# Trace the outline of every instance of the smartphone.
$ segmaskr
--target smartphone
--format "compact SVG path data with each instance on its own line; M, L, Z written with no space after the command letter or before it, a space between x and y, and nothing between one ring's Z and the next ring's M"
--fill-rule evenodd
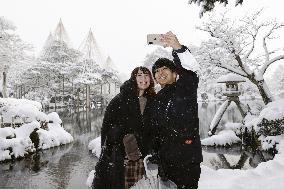
M165 43L161 42L161 34L148 34L147 37L147 44L150 45L157 45L164 46L164 44Z

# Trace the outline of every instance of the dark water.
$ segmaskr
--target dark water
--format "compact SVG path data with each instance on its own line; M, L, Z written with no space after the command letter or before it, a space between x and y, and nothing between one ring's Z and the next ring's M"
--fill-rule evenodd
M100 129L103 115L101 111L96 111L75 113L70 111L58 112L64 124L64 128L74 136L74 143L69 144L43 151L30 157L18 161L0 164L0 188L31 189L84 189L89 188L85 185L86 179L90 171L94 169L97 159L89 152L88 147L89 142L98 136Z
M89 151L87 147L90 141L99 135L103 114L102 110L93 110L89 112L64 111L58 112L64 124L64 128L74 136L74 142L70 144L46 150L27 158L13 162L5 163L0 164L0 188L31 189L85 189L89 188L85 184L89 172L94 169L97 159ZM252 153L243 151L237 146L230 149L218 148L219 149L207 148L203 149L204 160L203 164L211 167L215 169L222 168L236 168L249 169L257 166L258 162L273 158L260 152ZM208 104L199 104L200 129L200 134L202 139L207 137L208 128L213 117L218 108L221 104L214 103ZM241 122L241 116L236 107L232 104L221 121L221 125L227 122Z
M248 169L255 168L259 163L273 159L272 155L264 152L258 151L251 151L247 150L247 151L243 150L240 145L236 145L229 148L221 147L216 148L212 147L203 147L203 160L202 164L210 167L214 169L218 169L222 168L229 169ZM217 103L208 103L210 104L200 103L199 106L200 132L201 139L208 138L208 132L210 124L216 112L222 103L221 101ZM228 108L222 118L220 122L218 127L222 127L225 123L230 122L238 123L242 121L242 117L236 105L233 102Z

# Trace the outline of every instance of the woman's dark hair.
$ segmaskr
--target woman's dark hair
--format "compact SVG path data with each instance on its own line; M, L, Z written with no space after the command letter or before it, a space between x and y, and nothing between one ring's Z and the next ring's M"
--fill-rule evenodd
M145 96L147 97L148 96L150 97L155 95L156 94L154 88L154 81L151 73L149 69L145 67L141 66L140 67L136 67L132 72L131 74L130 81L132 81L134 85L134 88L137 92L137 97L139 94L136 78L137 75L139 70L141 70L144 74L148 74L150 77L150 86L145 90L144 95Z

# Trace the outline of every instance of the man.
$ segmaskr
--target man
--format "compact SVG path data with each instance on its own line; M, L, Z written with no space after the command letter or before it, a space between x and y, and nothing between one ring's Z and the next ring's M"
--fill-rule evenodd
M198 64L187 48L187 47L181 45L176 37L171 31L161 36L161 40L165 45L173 48L173 61L165 58L158 59L153 65L152 70L154 77L157 83L160 84L162 89L157 93L153 110L153 126L156 131L155 134L155 143L153 147L158 154L159 158L159 174L162 179L169 179L176 183L179 189L194 189L198 188L198 181L201 173L200 164L202 160L202 152L199 131L198 106L197 102L198 74L200 73Z

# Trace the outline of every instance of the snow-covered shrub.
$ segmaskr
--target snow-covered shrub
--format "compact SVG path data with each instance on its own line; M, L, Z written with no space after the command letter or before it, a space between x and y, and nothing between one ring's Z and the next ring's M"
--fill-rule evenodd
M246 148L248 147L251 148L255 150L256 149L260 146L260 142L259 140L260 134L255 131L254 127L251 127L250 131L248 128L249 127L245 127L243 134L242 133L243 142Z
M249 130L251 130L251 128L254 128L258 135L271 136L279 135L283 133L284 126L283 122L284 122L284 99L280 100L274 101L266 105L264 109L259 113L259 116L252 118L252 119L245 122L245 127Z
M262 137L261 142L262 149L264 150L275 154L279 149L279 145L281 138L281 136L268 136L266 137Z

